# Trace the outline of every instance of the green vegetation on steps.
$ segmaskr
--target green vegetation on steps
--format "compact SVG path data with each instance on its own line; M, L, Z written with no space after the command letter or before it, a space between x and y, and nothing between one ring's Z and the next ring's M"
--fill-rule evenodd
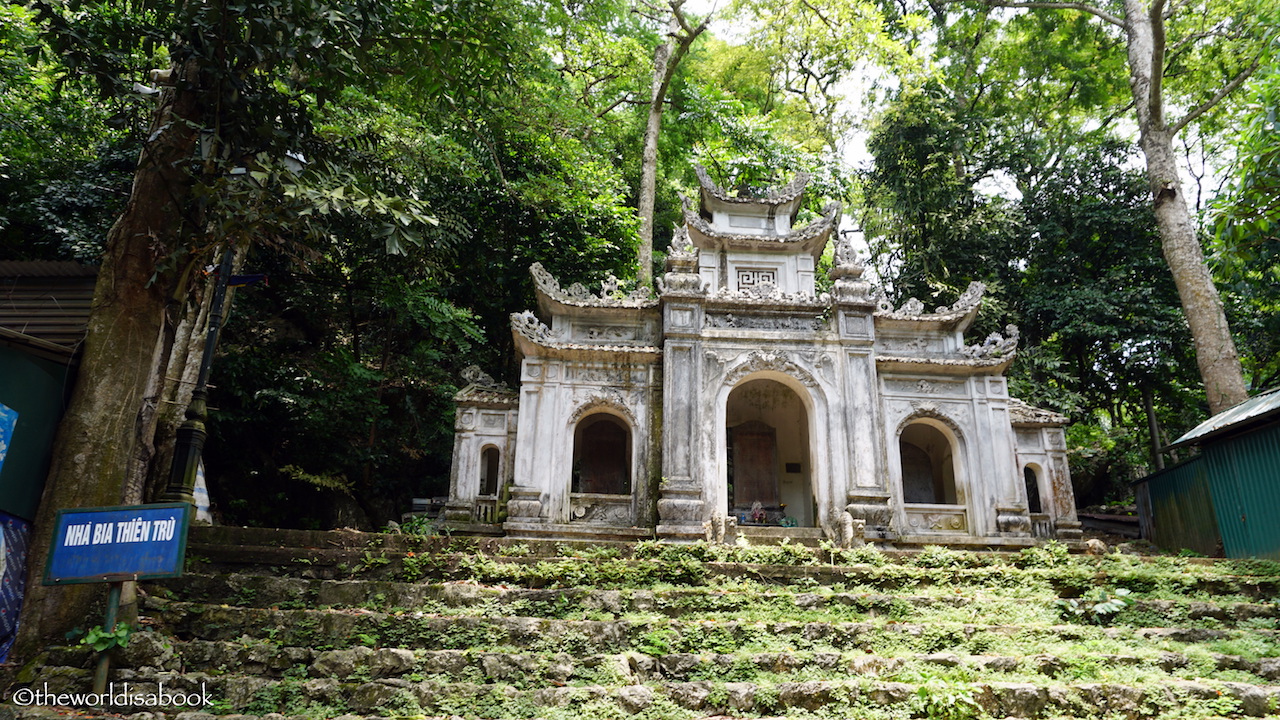
M202 712L220 715L334 717L595 718L677 719L698 717L927 718L947 719L1016 717L1171 718L1264 716L1275 712L1280 698L1280 564L1121 555L1081 556L1055 544L1014 553L972 553L932 547L913 553L778 545L749 547L647 543L592 545L508 540L432 540L348 533L279 536L273 551L262 529L239 534L248 545L226 545L237 533L225 528L193 536L192 555L202 559L181 579L145 585L142 610L147 627L119 650L114 679L138 688L205 689L217 700ZM17 680L75 691L88 688L91 659L86 647L53 648L19 672Z

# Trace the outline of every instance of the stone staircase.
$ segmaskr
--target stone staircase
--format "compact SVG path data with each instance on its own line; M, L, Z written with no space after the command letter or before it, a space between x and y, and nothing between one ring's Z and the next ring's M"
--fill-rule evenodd
M1280 713L1280 563L1068 554L1060 545L997 554L931 548L905 553L779 545L738 546L577 543L196 527L190 539L186 577L143 586L143 627L118 654L111 680L135 693L205 694L212 702L202 707L109 707L110 712L79 710L73 717L257 718L420 717L673 720L700 717L929 718L1151 718L1260 717ZM18 687L82 694L91 688L92 656L80 647L52 648L18 672ZM0 717L64 717L64 710L0 707Z

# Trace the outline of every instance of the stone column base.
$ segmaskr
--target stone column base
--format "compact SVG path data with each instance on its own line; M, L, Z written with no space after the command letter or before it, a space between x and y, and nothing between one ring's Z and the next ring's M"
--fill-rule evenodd
M705 529L703 525L703 503L701 489L688 484L682 483L678 485L667 485L661 489L661 497L657 502L659 521L656 532L659 539L677 542L692 542L705 537Z

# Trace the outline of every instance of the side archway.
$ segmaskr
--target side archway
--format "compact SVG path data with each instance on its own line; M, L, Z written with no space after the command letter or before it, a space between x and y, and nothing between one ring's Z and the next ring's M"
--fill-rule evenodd
M966 502L960 475L960 451L957 432L946 423L935 417L917 416L908 419L900 426L898 434L898 454L902 499L905 504L962 505Z
M571 492L613 495L630 495L632 488L631 478L632 434L629 425L621 418L611 413L598 411L583 415L575 426L571 473Z

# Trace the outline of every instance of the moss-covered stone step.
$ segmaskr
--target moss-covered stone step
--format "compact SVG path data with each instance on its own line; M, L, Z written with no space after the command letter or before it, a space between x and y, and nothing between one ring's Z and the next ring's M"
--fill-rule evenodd
M815 649L839 651L862 650L879 654L950 652L981 655L995 648L1010 654L1037 654L1046 646L1071 648L1083 642L1108 642L1118 647L1148 647L1157 642L1174 651L1187 644L1210 644L1218 652L1256 657L1280 655L1280 631L1204 628L1140 628L1061 624L1047 625L1007 625L950 622L904 623L887 620L844 622L627 620L569 620L531 617L477 617L441 616L418 612L389 613L360 609L322 610L285 610L215 606L149 598L146 603L165 630L181 639L232 640L246 636L292 646L327 646L338 649L355 645L434 649L492 649L603 654L633 651L644 653L757 651ZM1233 652L1233 643L1248 652Z
M1098 681L1140 677L1154 680L1203 678L1261 683L1280 681L1280 658L1250 658L1192 650L1187 654L1148 648L1129 654L1089 652L1080 648L1066 657L1048 653L1026 656L994 655L960 655L944 652L887 656L855 652L796 651L740 653L699 653L576 655L562 652L512 653L481 650L416 650L358 646L337 650L319 650L245 639L234 641L178 640L153 632L139 632L118 655L117 662L123 667L281 678L286 676L329 677L337 680L430 677L455 681L505 682L522 685L598 682L603 678L641 682L699 680L746 681L768 676L800 673L834 679L874 676L893 681L928 676L989 677L1006 680L1045 677ZM19 679L34 682L50 667L88 668L92 654L82 646L51 648Z
M247 607L302 608L319 607L418 610L432 613L525 616L560 618L612 618L636 614L729 619L751 615L786 615L797 620L859 620L883 616L902 621L921 621L933 618L953 619L981 613L989 622L1053 622L1069 615L1047 589L1038 596L1029 594L1030 588L1019 588L1017 593L1001 593L991 590L957 589L929 595L874 592L840 592L775 589L752 591L724 588L693 588L600 590L592 588L541 589L507 588L455 583L412 583L372 580L318 580L243 574L191 575L154 585L152 592L186 601L213 601ZM1280 618L1280 605L1273 603L1221 602L1138 598L1112 620L1128 624L1227 627L1241 625L1259 629L1274 628Z
M875 554L877 562L852 565L823 564L804 547L781 558L795 564L772 564L700 560L699 554L724 554L728 549L694 545L654 551L657 557L634 559L586 557L549 558L492 556L481 554L443 554L376 548L346 551L348 562L322 567L305 555L314 551L289 548L271 549L276 556L265 566L202 562L203 556L193 555L190 571L203 574L235 572L321 579L355 579L418 582L464 581L532 588L580 588L621 589L655 585L700 586L711 583L751 582L805 588L822 586L864 591L891 591L926 587L1011 589L1029 587L1046 589L1060 596L1080 595L1098 587L1121 587L1138 594L1174 597L1191 594L1229 596L1243 602L1280 598L1280 564L1264 563L1247 575L1251 566L1237 561L1187 565L1181 559L1165 558L1153 562L1127 556L1069 558L1050 566L1019 564L1021 556L982 558L976 567L971 559L948 564L952 557L921 553L907 560L891 563ZM220 548L222 554L240 560L241 548ZM970 558L965 554L946 550L960 558Z
M118 687L128 684L128 693L145 695L159 692L162 682L167 693L191 696L201 692L213 700L207 708L225 714L303 713L331 719L346 712L406 716L437 714L487 718L609 718L645 711L668 718L811 711L848 717L884 717L909 713L930 717L971 717L982 711L995 717L1031 718L1058 715L1086 718L1185 716L1266 716L1280 703L1280 687L1232 682L1174 680L1140 685L1117 683L952 682L935 680L909 683L871 679L829 680L786 680L775 682L646 682L527 687L504 683L454 682L392 678L343 681L331 678L291 678L280 680L243 675L175 674L144 669L120 671L115 679ZM50 691L82 690L88 671L81 676L63 676L70 686L51 685Z

